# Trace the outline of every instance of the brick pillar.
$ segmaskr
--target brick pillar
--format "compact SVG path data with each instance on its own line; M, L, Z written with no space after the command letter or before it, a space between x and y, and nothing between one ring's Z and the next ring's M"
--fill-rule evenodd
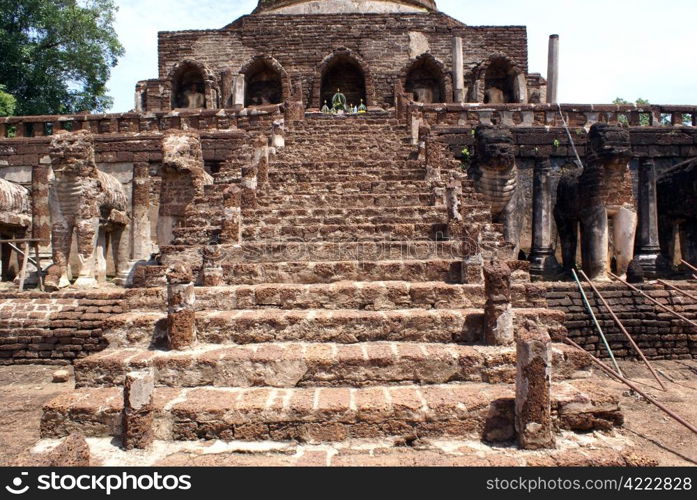
M241 213L242 191L237 185L233 185L225 189L223 194L224 212L221 235L221 243L228 244L238 244L241 240Z
M40 247L42 253L50 254L49 250L51 238L51 220L49 206L49 184L50 158L46 156L40 159L40 164L33 166L32 171L32 238L42 240Z
M224 285L224 272L221 263L224 255L219 246L208 246L203 249L202 285L206 287L215 287Z
M169 348L173 350L185 350L192 347L196 341L195 310L195 297L193 277L190 269L184 263L176 263L167 270L168 292L168 304L167 335Z
M534 323L528 322L525 328L519 331L516 339L517 365L515 411L515 424L520 448L528 450L536 450L556 447L551 415L551 383L552 377L551 370L552 358L551 339L547 333L537 328Z
M149 260L152 251L150 219L150 196L151 182L148 162L140 162L135 164L134 169L132 192L132 245L133 259L137 261L142 260Z
M152 372L148 371L132 372L126 375L123 395L124 399L122 429L122 445L125 450L140 449L148 448L154 442L154 430L153 426L154 418L153 398L154 386L154 377Z
M511 299L511 270L505 262L499 261L494 261L484 265L484 275L486 300L485 309L485 341L486 345L503 346L510 345L514 342L513 319L513 313Z
M533 188L533 219L532 223L533 243L530 259L531 263L530 274L537 279L550 278L559 273L560 267L555 257L552 238L552 192L551 177L552 167L548 158L538 158L534 169Z

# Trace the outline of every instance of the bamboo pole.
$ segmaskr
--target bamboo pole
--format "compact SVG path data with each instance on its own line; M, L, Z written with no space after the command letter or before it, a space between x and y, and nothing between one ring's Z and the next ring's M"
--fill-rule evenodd
M697 296L693 295L686 291L678 288L662 280L657 280L658 283L668 288L688 297L692 299L697 301Z
M689 263L683 259L681 259L681 263L690 269L691 271L696 272L697 272L697 267L693 266Z
M608 273L612 278L626 285L626 286L640 294L645 298L670 314L692 325L693 326L697 327L697 323L689 319L657 301L641 290L618 277L612 273Z
M667 389L651 364L645 356L643 352L626 329L609 304L586 274L581 269L580 274L586 280L598 298L610 314L614 321L643 361L659 384L665 392Z
M592 308L576 272L573 268L572 273L581 294L584 303L597 329L613 363L619 375L623 374L610 347L609 343L602 329Z
M612 370L611 368L587 351L571 340L566 338L567 343L588 355L596 365L600 367L603 371L613 378L623 383L651 403L656 406L669 416L681 424L694 433L697 434L697 428L675 413L664 405L653 398L640 389L638 386Z

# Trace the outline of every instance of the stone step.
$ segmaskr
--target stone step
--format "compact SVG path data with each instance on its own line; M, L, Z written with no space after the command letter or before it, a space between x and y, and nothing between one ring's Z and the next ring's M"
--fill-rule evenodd
M386 181L388 180L364 181L351 180L347 181L330 183L326 182L301 182L270 184L269 188L262 191L260 196L261 200L267 195L286 195L299 196L322 195L340 195L373 194L408 195L417 193L429 192L436 186L440 184L443 188L445 183L435 183L431 181L417 180L406 181L402 180Z
M279 183L292 183L309 182L316 183L320 182L325 183L360 182L389 181L422 181L425 177L425 171L422 169L401 169L387 170L369 169L363 170L339 171L319 171L305 170L291 171L271 170L269 173L269 179L272 185Z
M298 172L302 171L313 172L340 173L351 174L369 171L382 171L417 170L426 171L422 161L414 160L398 160L394 158L386 159L383 157L376 157L369 160L358 160L350 158L346 158L337 160L328 160L325 158L317 157L307 160L294 159L292 154L286 154L285 148L282 153L278 154L273 160L270 172Z
M412 439L443 436L470 437L474 439L489 438L498 442L514 438L513 421L514 386L502 384L460 383L428 386L382 386L362 388L156 388L154 394L154 429L156 439L170 441L190 441L205 440L337 442L349 439L400 436ZM61 395L44 405L40 432L42 438L61 438L78 431L89 437L120 437L122 428L123 388L84 388ZM561 382L553 385L553 416L556 426L563 429L592 431L622 425L623 417L616 398L594 385L579 386L579 382Z
M253 263L258 262L297 262L354 261L385 261L434 260L445 259L449 260L462 259L467 248L465 243L456 241L386 241L351 241L347 242L315 241L308 242L296 241L273 241L265 242L243 241L241 245L225 248L225 262Z
M342 221L364 221L368 223L389 223L393 221L403 220L418 221L423 223L440 222L444 216L447 221L447 208L438 206L403 206L386 208L370 207L323 207L293 208L281 208L267 207L252 209L244 209L242 213L244 221L252 223L261 222L269 224L279 224L291 219L298 220L302 218L315 219L324 219L325 223L338 224ZM334 218L335 222L327 222Z
M274 283L290 283L303 284L332 283L344 281L390 281L399 280L415 282L438 281L449 283L461 282L462 260L435 259L437 260L363 261L286 262L245 262L223 265L226 283L232 285Z
M264 207L288 208L295 207L327 207L331 206L374 207L420 206L433 205L434 199L433 194L429 192L386 194L302 194L286 195L267 192L257 196L257 202L259 206Z
M196 287L196 309L200 311L211 310L225 311L241 309L322 309L333 310L352 309L370 311L379 311L401 309L462 309L483 308L486 300L483 285L448 284L441 282L425 282L421 283L397 281L379 282L345 282L326 284L271 284L212 287ZM130 289L126 292L128 311L166 311L167 289L166 288ZM538 284L512 284L512 303L515 308L546 308L545 288ZM553 310L545 310L549 315L560 314ZM559 315L559 321L563 323L563 316Z
M259 309L241 310L196 312L196 324L198 341L205 344L250 344L274 342L305 342L351 344L386 341L399 342L452 343L477 344L483 339L484 315L481 309L401 309L377 311L312 309L300 310ZM167 316L164 312L133 311L126 313L113 315L105 321L105 337L113 347L139 346L144 347L157 344L165 333ZM545 309L516 309L513 323L517 325L530 320L549 330L552 336L557 337L562 329L563 314Z
M349 344L364 342L391 341L451 343L478 343L483 336L483 314L480 310L470 309L458 310L452 309L424 310L419 309L376 311L311 309L301 310L257 310L203 311L196 314L197 335L200 342L214 344L250 344L266 342L331 342ZM105 336L113 346L141 345L145 347L161 336L166 325L166 314L136 311L111 316L106 322Z
M440 240L444 239L447 233L447 224L356 224L347 223L336 225L317 224L307 225L273 225L263 226L254 224L244 226L242 234L243 240L256 241L275 241L284 240L313 242L317 241L336 242L347 242L367 240L390 241L405 241Z
M127 372L148 368L153 370L156 387L258 387L262 386L283 388L300 387L362 387L380 385L435 385L455 382L514 383L516 375L515 347L497 347L395 342L376 342L351 345L328 343L323 344L301 343L278 343L237 346L202 345L184 352L130 348L122 349L110 349L75 363L75 378L76 388L123 386ZM562 343L554 347L553 374L556 380L589 375L590 363L587 356Z

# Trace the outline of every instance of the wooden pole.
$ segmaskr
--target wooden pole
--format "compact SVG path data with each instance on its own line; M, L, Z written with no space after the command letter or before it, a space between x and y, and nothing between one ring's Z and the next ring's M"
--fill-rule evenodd
M681 263L690 269L691 271L696 272L697 272L697 267L693 266L689 263L683 259L681 259Z
M44 292L44 285L43 272L41 266L40 259L40 255L39 244L35 242L34 246L35 252L35 263L37 271L37 275L39 286L40 291Z
M576 272L573 268L572 273L581 294L584 303L587 309L590 314L603 342L616 369L618 374L623 374L616 360L613 352L592 308Z
M672 418L687 428L694 433L697 434L697 428L675 413L664 405L653 398L640 389L637 385L628 380L622 376L614 372L611 368L587 351L571 340L567 338L564 340L569 344L588 355L596 365L600 367L603 371L613 378L623 383L651 403L656 406Z
M697 323L689 319L657 301L641 290L637 288L618 277L612 273L608 273L612 278L624 284L631 289L642 295L645 298L667 312L680 319L692 325L693 326L697 327Z
M688 297L692 299L697 301L697 296L693 295L686 291L678 288L662 280L657 280L659 284L660 284L668 288Z
M643 352L626 329L620 320L614 312L608 303L593 283L588 277L582 269L579 274L586 280L600 301L610 314L614 321L630 343L635 351L638 353L641 358L661 387L665 391L667 390L656 371L645 356Z

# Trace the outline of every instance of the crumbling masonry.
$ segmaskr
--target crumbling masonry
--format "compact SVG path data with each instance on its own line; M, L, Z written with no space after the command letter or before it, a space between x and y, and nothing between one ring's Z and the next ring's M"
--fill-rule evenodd
M91 437L118 437L125 449L147 448L156 440L340 442L351 439L465 438L518 443L522 449L554 448L561 431L608 430L623 424L622 408L589 373L589 359L563 342L567 336L595 355L606 356L568 273L580 267L596 282L649 359L693 359L697 354L697 331L608 280L609 273L624 274L634 259L646 276L682 280L681 289L697 290L680 258L697 264L694 160L697 156L697 106L556 105L556 68L551 82L529 71L525 27L470 27L438 11L432 0L263 0L254 12L218 30L160 32L157 77L137 83L135 111L121 114L0 118L0 220L3 288L0 292L0 364L74 363L76 390L44 406L41 437L58 439L79 430ZM12 284L23 261L13 241L32 236L44 261L46 291L19 292ZM695 320L697 303L648 282L641 289ZM617 358L635 355L609 323L606 330ZM339 90L349 105L363 112L320 112Z

